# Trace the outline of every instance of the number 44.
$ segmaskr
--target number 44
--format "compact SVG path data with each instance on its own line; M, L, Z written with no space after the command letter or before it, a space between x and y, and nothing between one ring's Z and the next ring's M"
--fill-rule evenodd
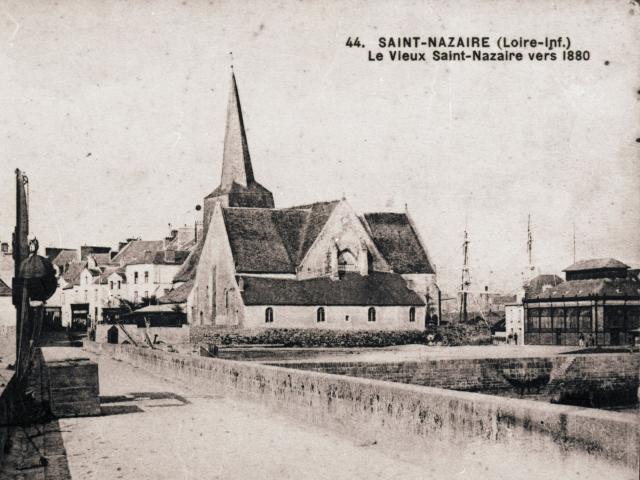
M364 45L361 45L359 38L360 37L354 37L356 38L352 40L352 37L348 37L346 44L347 47L361 47Z

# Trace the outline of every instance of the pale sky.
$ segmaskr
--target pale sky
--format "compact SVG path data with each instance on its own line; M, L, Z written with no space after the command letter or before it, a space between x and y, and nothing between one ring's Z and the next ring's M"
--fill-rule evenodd
M82 244L115 245L125 237L160 238L168 234L168 223L183 225L201 217L193 208L219 184L226 105L230 83L229 50L233 53L255 178L273 192L277 208L345 196L357 212L402 210L406 202L438 270L440 284L447 292L456 289L462 263L461 244L465 221L469 232L472 289L516 290L526 263L526 214L532 213L535 264L542 273L557 273L573 262L572 223L576 224L577 258L614 257L634 266L640 265L640 163L639 151L640 7L629 1L516 2L512 1L452 2L284 2L182 1L61 1L0 2L0 199L0 239L9 241L14 222L14 168L21 167L30 178L31 230L45 246L78 247ZM456 63L428 62L413 63L367 62L367 52L381 35L570 36L574 48L591 51L589 62ZM347 37L359 36L366 49L345 48Z

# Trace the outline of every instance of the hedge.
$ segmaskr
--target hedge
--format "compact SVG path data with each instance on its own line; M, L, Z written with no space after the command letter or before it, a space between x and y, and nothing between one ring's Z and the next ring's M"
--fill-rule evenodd
M432 336L428 336L428 342L433 343L451 346L474 345L488 345L492 343L492 339L490 329L483 324L469 325L471 324L449 324L437 327L429 332Z
M490 332L485 328L468 325L459 324L436 327L428 331L404 330L367 330L349 331L318 329L307 329L273 328L248 331L247 330L221 331L209 326L191 326L190 341L197 344L212 344L229 346L236 345L263 345L306 348L313 347L385 347L397 345L416 344L467 345L490 344L491 340Z

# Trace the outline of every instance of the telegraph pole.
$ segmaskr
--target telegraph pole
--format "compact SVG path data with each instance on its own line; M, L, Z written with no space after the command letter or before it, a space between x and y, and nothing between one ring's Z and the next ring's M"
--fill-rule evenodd
M465 227L463 245L463 265L461 278L460 303L460 316L459 321L467 322L468 319L467 302L468 287L471 285L468 264L468 252L469 244L468 233Z

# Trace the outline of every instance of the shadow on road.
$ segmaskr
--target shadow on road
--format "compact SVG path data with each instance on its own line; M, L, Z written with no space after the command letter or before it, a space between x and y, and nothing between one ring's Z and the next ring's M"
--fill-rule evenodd
M101 396L100 399L101 411L102 415L112 415L144 412L144 408L173 407L177 407L186 405L190 403L186 398L172 392L133 392L125 395Z

